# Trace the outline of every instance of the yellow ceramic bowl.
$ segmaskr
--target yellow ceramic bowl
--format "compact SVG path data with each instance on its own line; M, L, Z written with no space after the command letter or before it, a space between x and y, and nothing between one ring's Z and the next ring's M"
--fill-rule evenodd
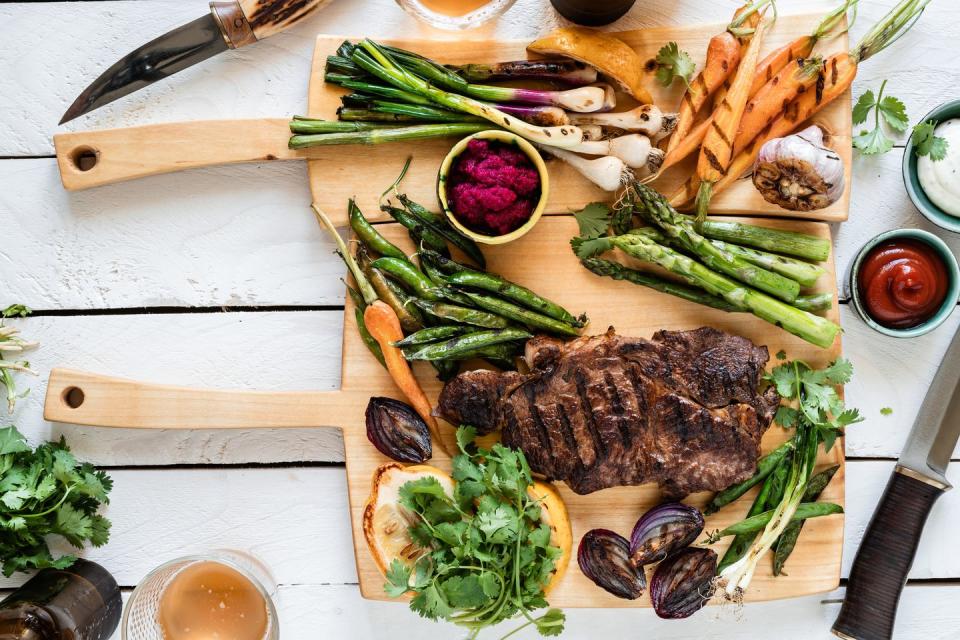
M541 156L534 146L524 139L510 132L499 130L488 130L473 134L459 141L451 150L444 159L439 170L437 188L439 201L447 218L454 227L468 237L479 243L490 244L503 244L514 240L526 234L539 220L545 208L549 191L549 177L547 168ZM538 171L541 191L540 197L529 219L520 227L505 235L493 236L481 234L467 228L458 220L449 207L446 191L446 184L453 161L466 149L469 142L476 138L495 141L515 145L527 155Z

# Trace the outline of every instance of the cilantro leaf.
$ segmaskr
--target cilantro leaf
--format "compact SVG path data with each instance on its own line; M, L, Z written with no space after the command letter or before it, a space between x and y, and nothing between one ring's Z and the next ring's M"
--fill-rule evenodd
M11 426L0 429L0 454L9 454L27 452L31 450L24 437L14 426Z
M775 356L777 360L781 361L786 360L787 356L785 350L782 349L776 353Z
M872 90L869 90L860 96L855 106L853 107L852 118L855 125L864 123L872 110L876 105L876 101L875 96Z
M555 608L551 608L546 613L535 620L535 625L539 633L544 636L558 636L562 634L565 621L565 615L562 610Z
M489 600L489 596L485 593L478 577L474 573L464 575L455 575L445 580L441 583L443 591L446 596L446 601L453 607L457 609L468 609L481 607Z
M922 156L929 155L932 161L939 161L944 159L949 146L948 140L935 135L935 123L932 121L918 123L914 127L911 136L911 140L916 150L917 156Z
M392 561L385 574L387 581L384 586L384 590L389 597L399 597L406 593L409 589L409 582L411 571L401 560L395 558Z
M853 146L859 150L865 155L875 155L887 153L893 148L893 142L884 132L882 122L886 123L891 129L903 133L909 126L909 121L904 103L894 96L884 96L884 90L888 81L884 80L876 96L869 90L860 96L853 110L853 124L864 124L872 111L874 115L874 127L870 130L861 130L860 134L853 138Z
M610 222L611 214L611 210L608 205L600 202L595 202L587 205L582 209L573 214L578 224L580 236L586 238L592 238L600 236L605 233Z
M612 250L614 246L612 238L606 237L588 238L578 237L571 239L571 245L576 255L580 258L589 258L606 252Z
M877 108L884 120L890 127L899 132L905 132L909 127L909 119L906 112L906 108L903 102L894 96L885 96L877 106Z
M881 415L888 416L892 414L893 413L893 409L889 407L882 407L880 410Z
M660 49L655 59L657 63L656 79L664 86L669 86L677 78L681 78L687 87L695 70L695 64L688 54L680 49L676 42L669 42Z
M865 155L880 155L888 152L892 149L894 145L893 141L886 136L879 126L869 131L864 130L858 135L854 137L852 142L854 147L861 151Z
M21 304L12 304L0 312L0 317L6 318L15 317L26 317L32 313L31 309L25 305Z

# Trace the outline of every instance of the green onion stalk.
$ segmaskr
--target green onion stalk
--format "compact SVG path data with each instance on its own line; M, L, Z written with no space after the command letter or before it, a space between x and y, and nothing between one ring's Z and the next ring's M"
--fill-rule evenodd
M492 105L484 103L474 98L449 92L408 70L398 63L391 53L373 41L366 39L359 43L353 51L352 58L356 64L369 73L398 88L426 97L436 104L449 109L481 117L518 135L542 144L564 148L573 147L581 143L583 138L582 131L577 127L569 126L542 127L529 124L505 113Z
M724 569L719 575L721 583L728 597L738 600L744 591L748 588L760 559L770 550L791 523L803 499L813 473L820 442L816 428L806 420L798 420L795 437L797 448L791 459L790 466L782 500L772 511L769 521L744 556Z
M353 144L378 144L388 142L425 139L429 138L467 135L488 129L488 125L481 123L438 123L407 126L383 129L379 128L337 133L299 134L291 136L288 145L292 150L317 146Z

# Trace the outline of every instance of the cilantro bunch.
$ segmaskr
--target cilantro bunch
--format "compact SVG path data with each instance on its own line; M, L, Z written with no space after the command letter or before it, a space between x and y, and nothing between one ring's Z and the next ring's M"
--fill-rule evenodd
M400 504L419 517L410 530L411 537L424 551L411 568L395 558L387 571L386 593L394 598L413 591L410 608L423 617L433 620L443 619L470 629L470 638L475 638L481 630L519 614L528 620L508 636L532 624L544 636L558 635L563 631L564 615L559 609L551 609L536 618L530 612L549 606L542 592L553 575L561 550L550 544L552 530L541 522L541 505L527 493L533 482L524 453L496 443L488 451L473 444L476 432L472 427L461 427L456 434L460 453L453 460L453 477L456 482L453 498L447 495L436 478L427 477L406 483L400 489Z
M71 453L64 439L31 448L17 429L11 426L0 430L0 555L4 575L9 576L14 572L48 567L63 568L70 566L77 558L71 556L53 557L46 541L47 536L60 535L75 547L82 548L86 541L99 547L107 542L111 523L97 513L100 506L108 502L108 495L112 488L112 480L103 472L86 463L79 463Z

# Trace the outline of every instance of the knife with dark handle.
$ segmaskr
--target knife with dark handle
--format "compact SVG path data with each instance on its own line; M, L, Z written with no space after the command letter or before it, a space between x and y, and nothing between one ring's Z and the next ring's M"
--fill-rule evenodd
M832 630L837 637L853 640L890 640L893 636L897 607L918 547L927 518L936 500L951 487L944 474L960 435L960 395L956 392L960 379L960 331L953 338L922 405L897 465L866 531L852 566L842 608Z
M232 0L211 2L209 14L176 28L129 53L105 71L79 95L60 120L62 124L229 49L247 46L288 28L331 0Z

